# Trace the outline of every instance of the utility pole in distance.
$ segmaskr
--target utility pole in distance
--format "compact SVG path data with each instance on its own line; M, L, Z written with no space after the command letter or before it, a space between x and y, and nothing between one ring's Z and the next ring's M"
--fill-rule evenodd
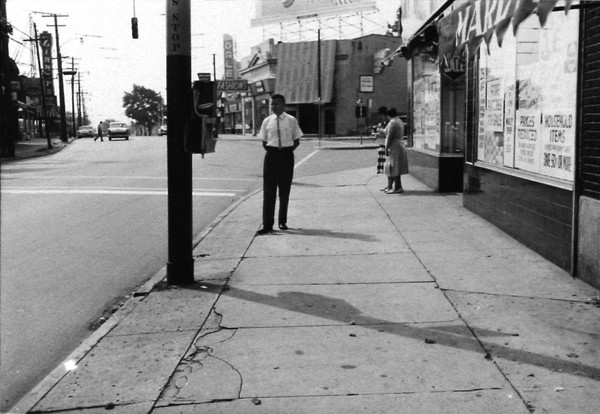
M168 246L167 283L181 285L192 284L194 280L194 270L192 226L192 155L184 150L184 130L187 117L191 116L192 110L191 66L191 19L190 0L167 0L166 23L167 44L166 57L167 89L167 161L168 183Z
M58 69L59 89L60 120L60 136L62 142L67 142L67 128L65 108L65 102L62 65L62 58L60 50L60 44L57 19L59 17L69 17L66 15L48 14L46 15L42 15L42 17L53 17L54 19L55 34L56 38L57 58ZM64 25L60 25L60 27L64 27Z

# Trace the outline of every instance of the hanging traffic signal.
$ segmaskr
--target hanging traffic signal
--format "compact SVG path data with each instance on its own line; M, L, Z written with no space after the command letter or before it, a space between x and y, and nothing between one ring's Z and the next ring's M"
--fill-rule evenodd
M132 28L132 38L134 39L138 39L138 21L137 17L133 17L131 20Z

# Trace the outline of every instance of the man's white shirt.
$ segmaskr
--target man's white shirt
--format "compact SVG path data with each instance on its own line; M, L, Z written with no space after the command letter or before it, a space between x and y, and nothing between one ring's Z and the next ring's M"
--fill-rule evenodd
M303 134L295 117L294 117L284 112L279 117L279 132L281 139L281 148L290 147L294 145L293 141L300 138ZM279 137L277 129L277 115L272 114L263 120L259 134L259 135L266 144L271 147L279 148Z

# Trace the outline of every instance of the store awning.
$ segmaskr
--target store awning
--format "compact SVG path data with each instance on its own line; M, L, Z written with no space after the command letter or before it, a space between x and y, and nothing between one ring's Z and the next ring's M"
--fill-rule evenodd
M548 16L557 5L559 0L470 0L455 9L449 14L438 21L437 26L439 37L439 55L449 62L456 56L460 56L466 47L471 54L476 51L484 40L488 46L494 33L495 34L500 47L504 36L512 23L513 33L517 32L519 24L536 12L542 27L546 24ZM564 5L565 14L569 11L573 0L560 0Z
M284 95L288 104L316 103L319 99L318 81L319 77L318 60L318 42L299 42L278 44L277 69L275 93ZM331 102L333 95L333 86L336 45L336 40L321 41L321 61L320 67L321 89L320 100L324 103Z

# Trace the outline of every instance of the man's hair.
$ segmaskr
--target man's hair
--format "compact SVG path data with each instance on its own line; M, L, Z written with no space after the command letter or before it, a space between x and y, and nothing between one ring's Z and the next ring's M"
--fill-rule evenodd
M281 102L286 103L285 97L281 94L275 94L270 98L273 100L277 99L283 101Z
M378 108L378 114L386 115L387 111L388 108L384 106L382 106Z
M398 115L397 111L394 107L387 109L387 115L391 117L396 117Z

